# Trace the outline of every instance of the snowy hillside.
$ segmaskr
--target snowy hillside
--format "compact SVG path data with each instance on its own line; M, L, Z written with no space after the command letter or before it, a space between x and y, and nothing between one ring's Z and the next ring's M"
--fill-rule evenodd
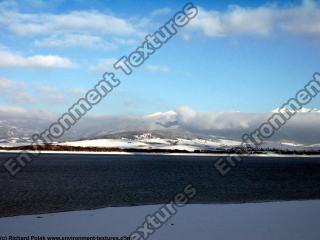
M200 150L216 150L233 148L241 144L240 139L243 134L252 132L264 121L269 117L271 113L262 113L258 114L233 112L217 113L198 112L188 108L182 108L174 111L158 112L149 115L135 116L110 116L85 118L69 130L60 138L53 140L61 145L68 146L117 148L128 149L152 149L185 150L189 151ZM262 144L261 148L265 149L294 150L320 150L319 128L320 110L302 108L293 119L269 139ZM0 147L12 147L29 145L32 143L31 136L35 133L41 133L54 121L55 117L39 114L26 117L22 115L7 116L0 112ZM272 112L281 111L276 109Z
M123 137L118 139L109 138L103 139L98 139L75 141L59 143L59 145L79 147L105 147L127 149L158 149L181 150L193 151L196 150L220 150L234 148L241 145L241 142L236 140L219 138L195 138L191 139L181 138L162 138L154 136L149 133L144 133L146 134L136 135L132 138L127 138ZM260 148L265 149L293 150L320 150L320 144L304 145L296 143L286 142L273 142L269 141L262 144Z

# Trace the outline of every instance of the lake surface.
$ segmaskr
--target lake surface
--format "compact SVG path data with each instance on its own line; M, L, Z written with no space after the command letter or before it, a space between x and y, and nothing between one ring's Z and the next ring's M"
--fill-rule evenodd
M192 184L197 190L197 195L190 203L236 203L269 201L315 199L320 199L320 157L242 157L243 161L230 171L226 176L222 177L213 166L218 157L207 156L131 155L60 154L42 154L40 158L28 165L17 177L13 178L1 166L0 175L0 216L7 216L65 211L72 210L91 209L112 206L129 206L151 204L158 204L170 202L175 194L182 191L187 184ZM0 158L1 165L8 157L16 155L1 153Z

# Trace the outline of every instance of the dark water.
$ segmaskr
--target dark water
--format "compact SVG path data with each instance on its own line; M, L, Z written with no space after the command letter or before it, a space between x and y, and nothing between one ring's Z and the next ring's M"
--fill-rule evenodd
M312 157L283 157L279 158L269 157L243 157L243 161L224 177L220 176L213 166L218 157L174 156L132 155L83 155L43 154L39 159L34 161L15 178L10 177L2 166L0 172L0 216L30 214L71 210L89 209L110 206L124 206L167 203L189 183L196 187L198 194L191 202L195 203L216 203L249 202L280 200L320 199L320 158ZM0 164L9 157L9 154L0 154Z

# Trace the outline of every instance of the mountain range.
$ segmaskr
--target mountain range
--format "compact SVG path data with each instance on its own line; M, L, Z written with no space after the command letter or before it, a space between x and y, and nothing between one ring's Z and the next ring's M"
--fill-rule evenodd
M152 147L190 149L208 149L227 148L240 145L242 134L250 132L271 114L269 113L242 113L238 112L216 113L211 113L195 111L189 108L182 108L174 111L159 112L148 115L138 116L97 116L85 117L59 139L55 142L62 144L68 143L74 146L76 143L84 146L85 144L101 146L117 146L116 141L123 147L141 146ZM293 120L289 122L278 132L271 138L266 140L262 146L264 148L289 149L318 149L320 141L320 114L318 109L302 109ZM30 138L33 133L38 133L47 128L56 119L56 115L42 114L25 114L18 113L10 114L0 111L0 146L13 146L26 145L32 143Z

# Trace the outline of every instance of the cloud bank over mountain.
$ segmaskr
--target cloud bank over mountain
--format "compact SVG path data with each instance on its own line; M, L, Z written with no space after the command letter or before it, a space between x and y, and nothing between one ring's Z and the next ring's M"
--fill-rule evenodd
M65 135L61 140L70 139L96 138L122 132L137 131L145 132L152 131L163 131L167 133L192 134L200 136L230 138L240 140L243 134L252 132L262 123L270 117L273 113L254 113L232 112L209 112L199 111L186 107L182 107L174 111L162 112L141 116L127 116L123 115L115 116L90 116L84 118L75 126L69 131ZM2 119L0 123L0 138L29 136L33 133L38 132L49 126L51 122L55 121L57 116L51 113L40 111L28 112L22 109L10 108L0 108L0 118ZM320 113L318 109L302 109L269 140L295 142L305 144L311 144L320 143Z

